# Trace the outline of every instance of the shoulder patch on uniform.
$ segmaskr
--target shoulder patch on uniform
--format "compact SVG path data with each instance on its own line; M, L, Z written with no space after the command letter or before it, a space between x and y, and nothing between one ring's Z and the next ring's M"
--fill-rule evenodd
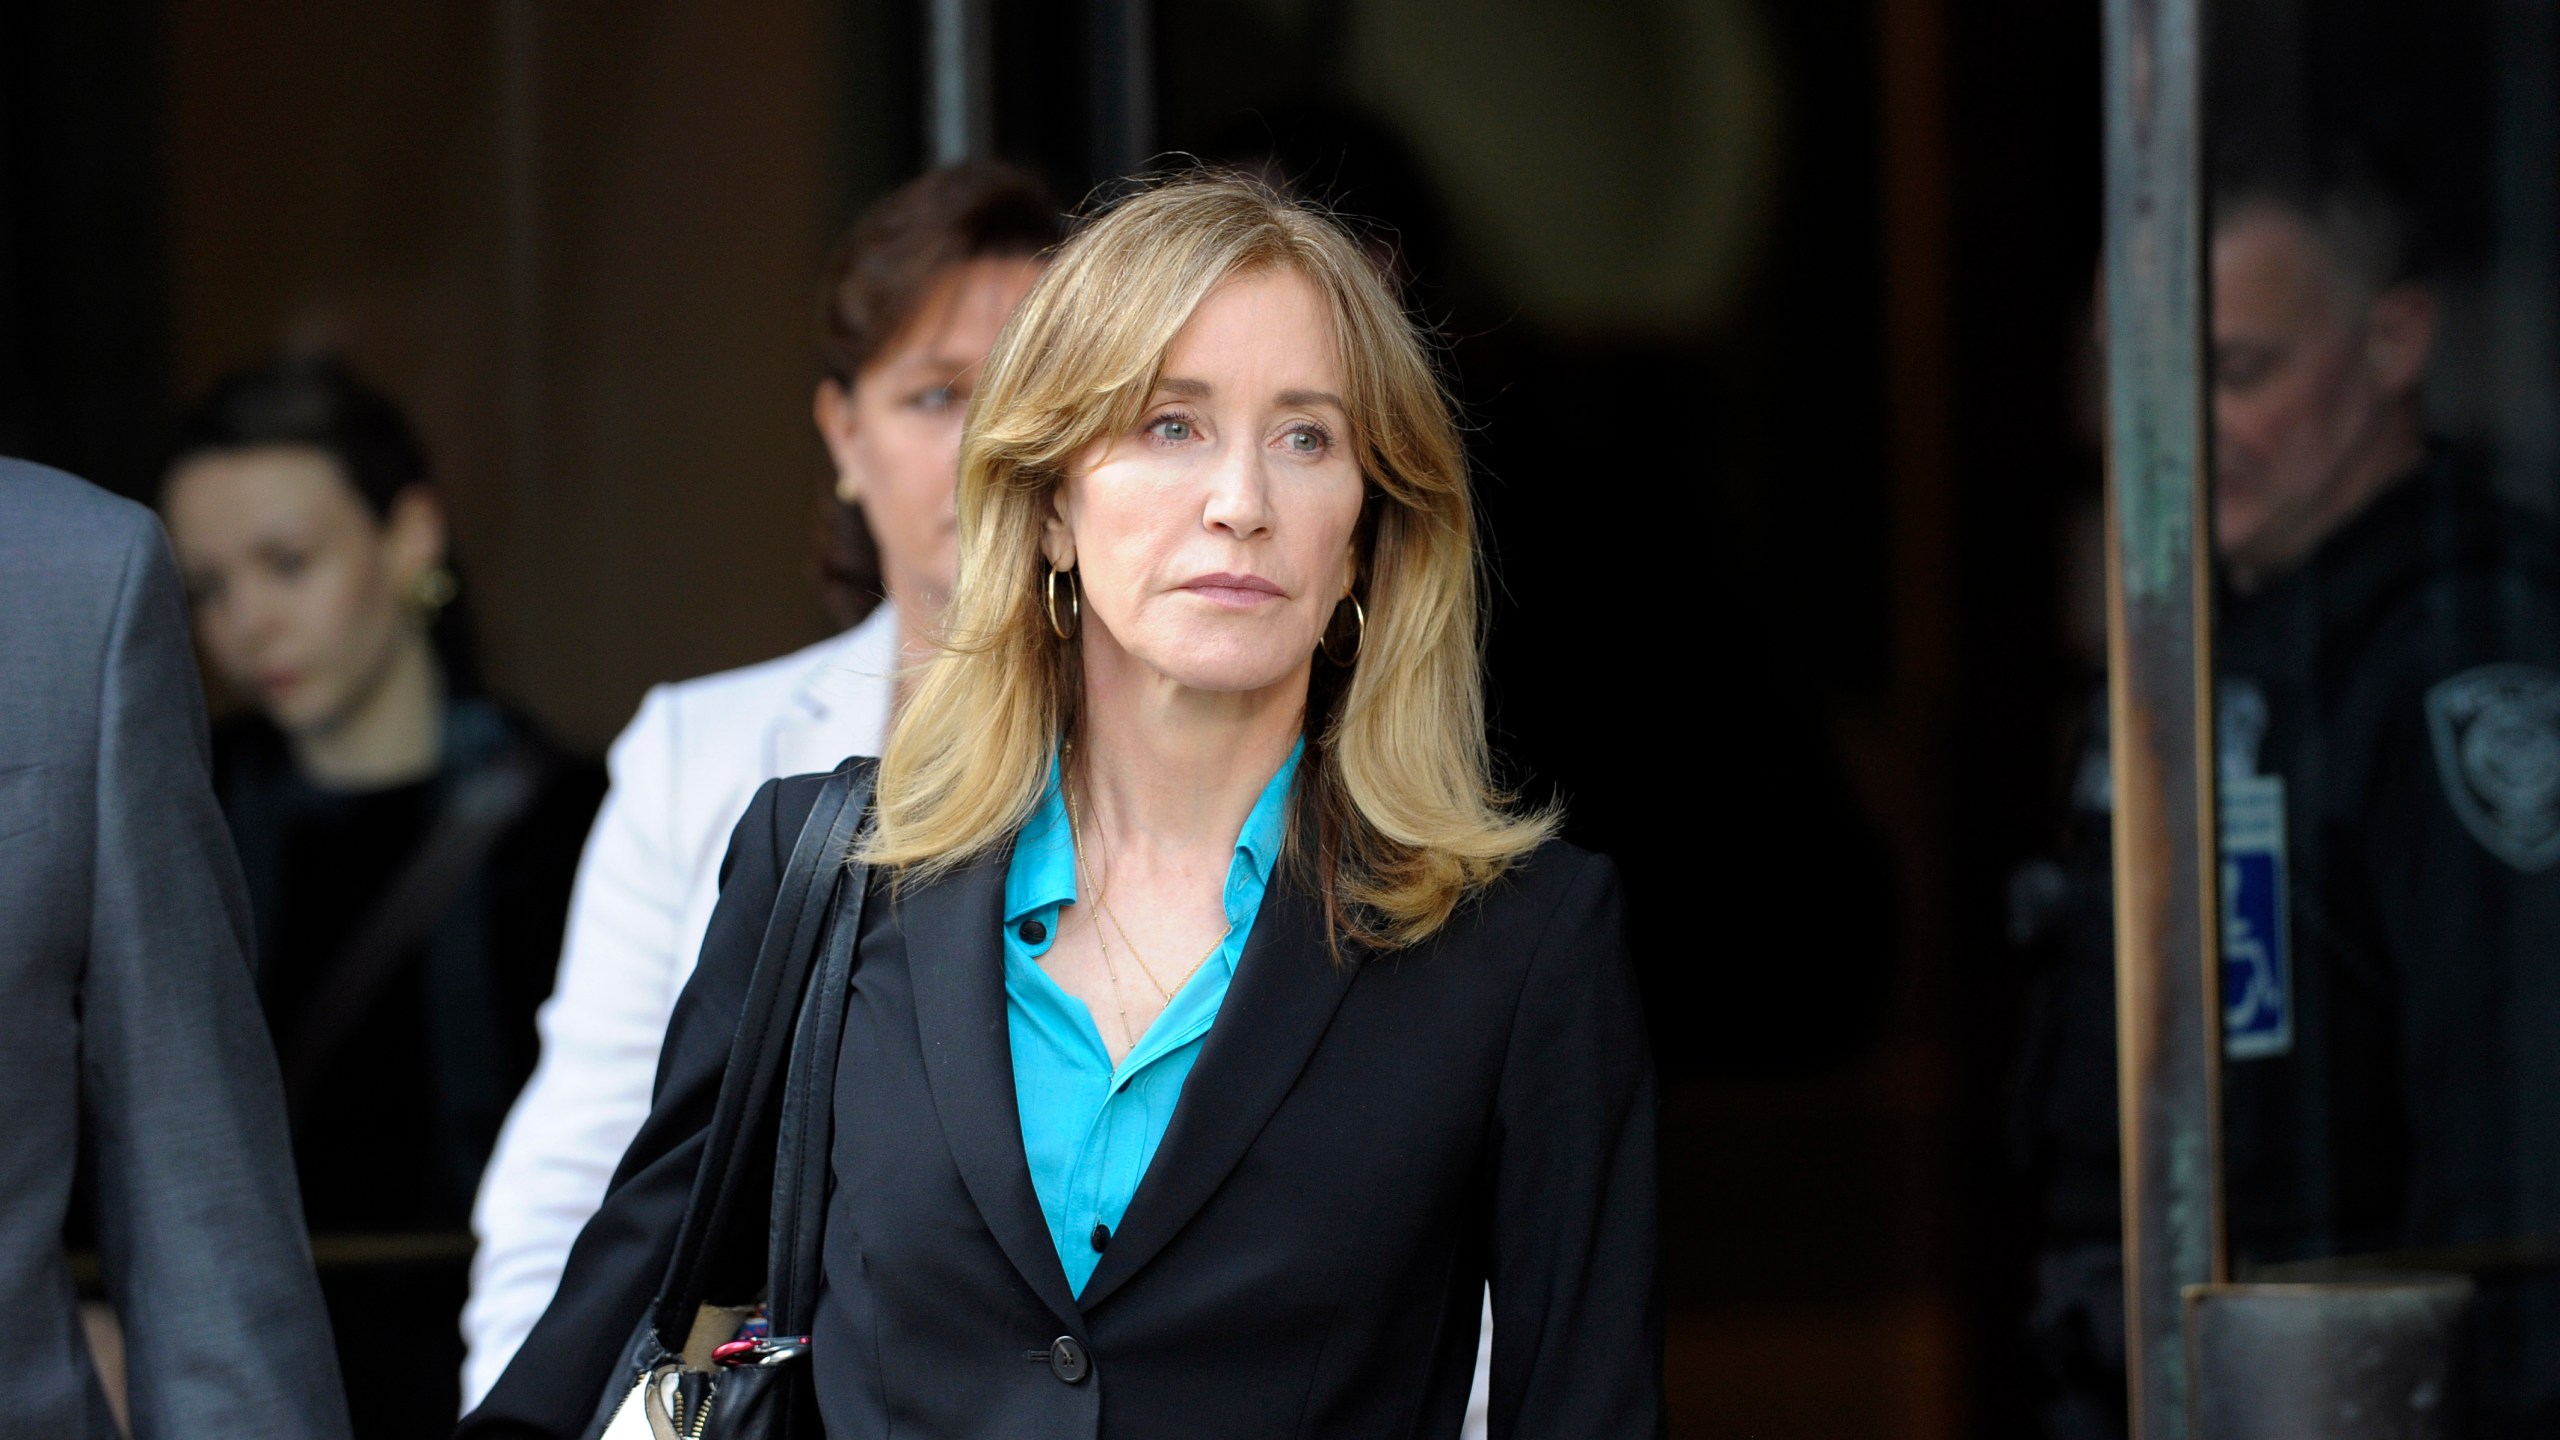
M2478 667L2435 685L2427 694L2426 707L2439 775L2452 808L2474 837L2496 857L2520 871L2532 874L2560 861L2560 674L2538 666L2501 662Z

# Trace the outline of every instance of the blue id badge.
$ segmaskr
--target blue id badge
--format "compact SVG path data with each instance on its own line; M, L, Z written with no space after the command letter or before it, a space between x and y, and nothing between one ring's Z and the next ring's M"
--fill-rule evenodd
M2279 775L2224 776L2220 788L2221 843L2223 1038L2226 1058L2237 1061L2278 1056L2290 1052L2293 1036L2284 783Z

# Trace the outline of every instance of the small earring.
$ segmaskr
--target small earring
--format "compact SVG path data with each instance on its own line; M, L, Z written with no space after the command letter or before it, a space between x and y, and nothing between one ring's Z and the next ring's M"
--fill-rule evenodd
M431 623L458 593L458 580L449 568L438 564L420 573L410 585L410 599L417 611Z
M1319 638L1319 648L1328 660L1338 667L1349 668L1356 663L1365 645L1365 609L1356 595L1346 594L1344 600L1352 607L1355 617L1355 639L1349 656L1336 655L1331 643L1331 633L1334 627L1330 618L1325 631ZM1340 606L1338 604L1333 619L1338 619Z
M1044 600L1048 623L1054 634L1061 640L1072 640L1080 630L1080 599L1072 571L1062 571L1052 566L1047 573L1044 589ZM1068 575L1069 620L1061 624L1056 604L1058 581L1062 574Z

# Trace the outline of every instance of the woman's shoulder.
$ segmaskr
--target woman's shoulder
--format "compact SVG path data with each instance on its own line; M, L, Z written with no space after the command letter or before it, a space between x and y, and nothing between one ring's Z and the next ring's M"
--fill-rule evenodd
M1575 890L1597 885L1615 889L1618 870L1612 857L1552 835L1532 848L1486 888L1487 896L1507 892L1530 902L1560 903Z
M1609 857L1555 838L1538 845L1461 907L1428 947L1447 962L1441 983L1490 1005L1489 1011L1462 1003L1450 1007L1453 1014L1489 1013L1513 1037L1554 1037L1567 1031L1628 1035L1639 1033L1640 1000L1624 931L1621 886L1617 866ZM1539 1050L1546 1041L1533 1039L1529 1048Z
M1452 938L1500 942L1504 947L1535 951L1550 937L1572 940L1602 930L1614 942L1621 902L1618 868L1608 856L1552 836L1537 845L1463 902L1445 931Z
M715 1030L731 1021L744 994L797 839L829 777L817 773L766 780L757 788L733 827L719 870L719 896L685 992L691 1006L725 1018L710 1022ZM679 1018L690 1012L680 1005Z
M604 767L594 756L563 743L542 722L515 705L490 697L461 697L450 702L446 720L447 765L473 772L492 765L511 765L527 769L534 789L519 819L519 826L573 829L572 846L582 845L586 829L607 788Z
M786 655L729 670L654 686L631 726L661 725L702 751L738 747L742 738L762 734L780 717L794 712L795 697L816 706L841 705L852 711L885 714L896 663L894 610L884 604L861 624Z
M837 772L830 771L785 776L763 781L754 792L732 832L728 855L722 868L724 890L743 860L755 860L759 874L776 878L827 785Z
M787 848L788 842L798 834L833 776L833 772L813 772L779 777L765 783L759 792L759 799L769 802L774 837L783 844L777 848Z

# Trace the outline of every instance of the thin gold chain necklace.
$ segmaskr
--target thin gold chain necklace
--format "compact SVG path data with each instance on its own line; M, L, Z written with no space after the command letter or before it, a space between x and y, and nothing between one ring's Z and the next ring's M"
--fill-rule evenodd
M1097 902L1103 913L1121 934L1124 943L1148 980L1166 1002L1192 979L1233 933L1232 921L1184 974L1172 989L1168 990L1157 977L1130 935L1125 925L1108 904L1107 895L1097 894Z
M1169 1004L1174 994L1190 982L1233 933L1233 920L1183 975L1172 989L1165 987L1139 949L1123 921L1109 905L1105 885L1092 885L1095 905L1121 935L1124 944L1164 1004ZM1091 884L1081 837L1081 829L1067 768L1072 762L1072 748L1067 746L1061 756L1061 794L1069 817L1076 867L1082 883ZM1098 918L1092 927L1113 991L1126 1042L1133 1051L1136 1043L1102 926Z
M1091 927L1104 962L1124 1038L1124 1053L1134 1051L1136 1044L1135 1034L1127 1013L1124 996L1101 924L1095 919ZM1061 791L1070 821L1072 851L1080 885L1091 885L1074 798L1062 764ZM1097 903L1102 898L1099 886L1094 889ZM1071 759L1071 749L1065 758Z

